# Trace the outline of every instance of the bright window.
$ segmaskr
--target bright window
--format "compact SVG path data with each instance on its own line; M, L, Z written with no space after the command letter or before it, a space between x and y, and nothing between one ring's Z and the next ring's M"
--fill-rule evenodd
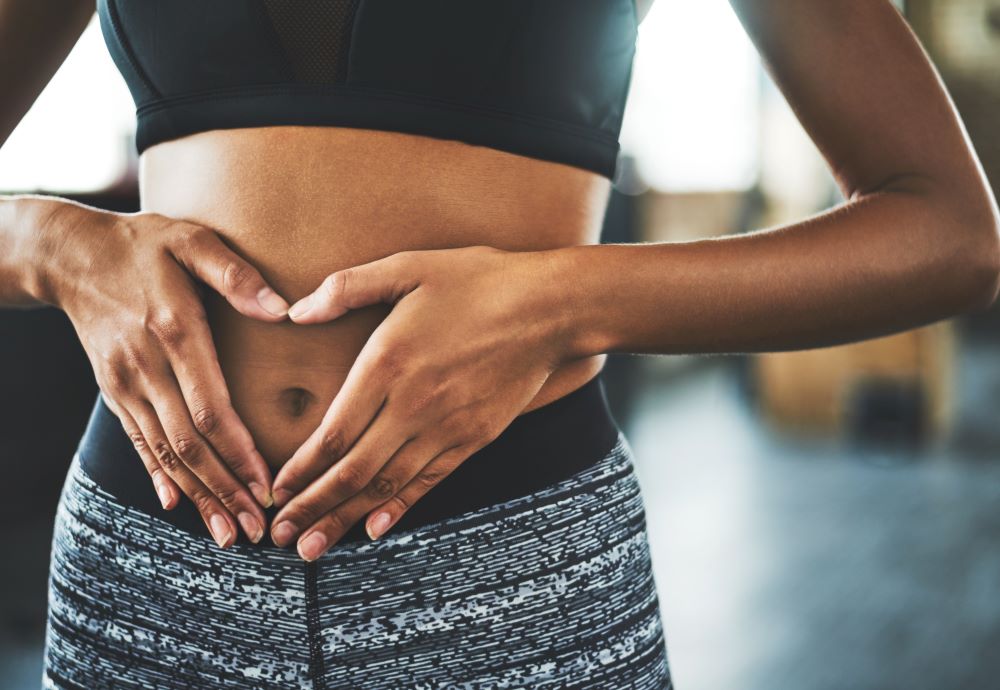
M657 0L640 26L631 87L621 137L622 149L636 158L639 173L647 185L662 191L710 191L748 188L754 183L758 172L760 63L756 51L728 3L721 0Z
M50 190L70 192L96 190L114 182L125 170L133 143L134 107L131 97L104 44L96 14L82 36L49 84L0 150L0 189L10 191Z

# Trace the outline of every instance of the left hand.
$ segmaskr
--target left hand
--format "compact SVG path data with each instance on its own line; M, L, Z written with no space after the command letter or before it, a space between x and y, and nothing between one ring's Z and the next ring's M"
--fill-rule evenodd
M552 372L569 359L569 314L556 301L564 286L558 285L551 268L553 251L511 252L485 246L403 252L330 274L315 291L292 306L288 317L302 325L335 319L349 310L383 302L395 305L367 341L319 426L278 472L273 485L276 505L282 508L275 517L270 534L279 547L298 537L298 552L307 561L319 557L371 510L366 528L371 539L378 538L424 495L476 451L495 439L535 396ZM378 522L384 512L388 521Z

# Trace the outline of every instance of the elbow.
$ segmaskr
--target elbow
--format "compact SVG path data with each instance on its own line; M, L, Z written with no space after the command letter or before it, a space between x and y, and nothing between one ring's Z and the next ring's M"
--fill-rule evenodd
M964 290L966 301L964 312L971 313L986 311L994 304L1000 292L1000 218L994 204L989 204L987 213L979 213L977 220L966 219L961 230L964 235L970 238L961 254L962 258L959 265L955 267L957 275L963 276Z

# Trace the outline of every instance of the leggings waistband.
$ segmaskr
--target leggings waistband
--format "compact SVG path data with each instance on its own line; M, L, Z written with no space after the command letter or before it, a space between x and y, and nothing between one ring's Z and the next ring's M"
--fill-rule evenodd
M515 418L497 438L470 456L406 512L391 529L396 533L532 493L573 475L599 462L615 445L620 431L608 407L602 372L565 396ZM151 480L138 453L118 419L98 394L91 416L78 448L81 467L106 491L124 504L188 531L208 537L207 529L192 502L184 497L173 510L165 510L159 503ZM369 540L361 518L337 543ZM253 545L241 532L237 541L247 545ZM278 511L273 507L264 511L270 520ZM259 544L271 544L266 536Z

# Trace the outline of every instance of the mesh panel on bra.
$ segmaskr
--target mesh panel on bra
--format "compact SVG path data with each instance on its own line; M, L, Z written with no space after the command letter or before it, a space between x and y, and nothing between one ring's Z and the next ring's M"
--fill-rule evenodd
M272 24L286 54L297 81L316 83L336 83L345 81L351 31L356 10L360 0L264 0Z

